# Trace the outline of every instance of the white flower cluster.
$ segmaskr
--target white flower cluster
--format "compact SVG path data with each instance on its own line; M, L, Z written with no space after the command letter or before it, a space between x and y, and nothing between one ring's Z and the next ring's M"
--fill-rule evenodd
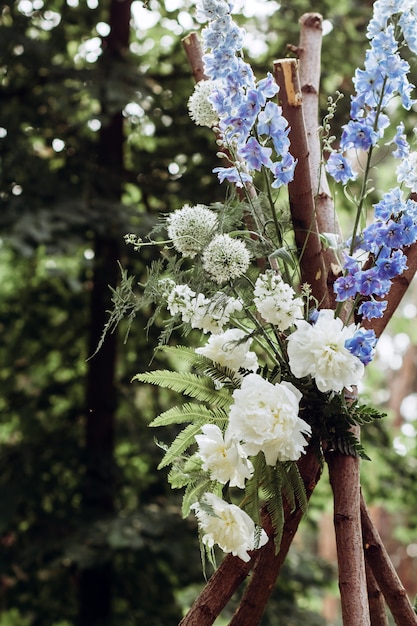
M235 298L227 296L219 291L210 298L205 297L201 292L197 294L186 284L176 284L170 281L170 285L171 289L169 290L167 280L161 281L163 289L167 295L167 308L171 315L180 314L183 321L191 324L192 328L202 329L204 333L221 333L224 327L229 321L232 314L242 309L242 302Z
M184 204L183 208L173 212L167 219L167 229L169 238L171 239L176 250L181 253L184 257L194 258L197 254L201 252L211 239L218 224L218 219L216 214L203 204L198 204L192 207Z
M259 276L255 284L254 295L254 302L257 309L260 314L265 321L274 325L281 331L285 331L294 324L296 320L303 318L303 312L304 304L302 299L295 296L295 292L292 287L284 282L281 276L268 269L265 273Z
M322 392L334 391L339 392L359 383L364 373L364 364L345 347L346 340L351 339L356 331L356 325L344 326L341 318L334 318L334 310L324 309L319 312L317 322L312 325L303 320L296 322L297 330L288 336L288 353L290 369L298 379L310 375L314 378L318 389Z
M215 236L208 245L203 254L203 267L210 276L212 280L219 284L223 284L242 276L248 269L250 262L250 255L248 250L242 241L235 239L226 234Z
M195 436L199 449L198 456L203 461L202 466L204 470L210 472L212 479L224 484L229 483L231 487L237 487L243 489L245 485L245 481L250 478L253 472L253 468L252 464L244 453L240 445L232 437L230 432L226 432L225 437L217 425L213 424L206 424L201 428L203 434Z
M231 553L246 562L250 560L248 552L266 544L269 538L263 529L258 538L253 520L241 509L236 505L227 503L214 494L207 492L202 504L198 503L192 505L203 533L202 541L211 549L216 543L226 553Z
M257 374L250 374L243 379L241 387L233 392L234 402L230 408L228 430L242 445L243 450L249 457L263 451L267 465L274 466L278 461L282 462L298 460L308 443L302 434L311 435L311 427L299 417L299 401L303 395L290 383L282 382L274 385Z
M258 369L258 362L257 355L249 349L253 339L248 338L246 333L239 329L232 328L221 334L212 335L205 346L195 350L196 353L205 356L210 359L215 363L233 370L237 372L240 369L248 370L254 372Z
M216 81L208 80L201 80L195 85L193 94L189 97L188 104L189 115L196 125L211 127L215 126L219 121L218 115L213 106L209 100L209 97L212 93L216 85Z
M292 384L284 382L275 385L254 373L244 377L241 387L233 392L234 401L229 412L229 422L224 436L217 425L207 424L202 427L202 434L196 436L198 447L198 456L202 461L202 468L209 472L212 479L224 484L243 488L253 472L253 466L248 457L263 451L267 464L274 466L279 461L297 460L304 451L307 442L304 435L311 435L311 427L298 416L301 394ZM246 551L255 549L254 539L255 533L254 522L238 507L228 504L216 496L205 493L205 501L212 505L212 511L207 512L199 503L193 505L203 533L202 541L209 547L217 543L224 552L231 552L246 561L249 559ZM260 546L267 541L266 534L262 531Z

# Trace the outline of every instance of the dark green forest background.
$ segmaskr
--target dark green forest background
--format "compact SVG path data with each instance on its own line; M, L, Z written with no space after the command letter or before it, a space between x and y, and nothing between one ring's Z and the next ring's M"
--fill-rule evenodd
M159 327L147 338L144 329L151 310L137 317L125 342L126 324L107 336L99 352L92 359L112 306L111 290L121 278L118 262L141 282L156 251L148 247L140 257L124 244L124 233L146 234L163 213L191 204L221 201L225 194L210 171L217 165L212 133L192 125L185 105L194 85L180 41L193 23L191 1L133 3L133 20L130 0L24 0L1 3L0 19L0 408L0 626L175 626L203 583L195 521L181 519L178 494L169 491L164 473L156 470L161 454L146 424L172 401L169 394L130 383L133 375L148 368ZM353 69L362 62L372 3L359 0L282 1L263 0L270 17L237 18L264 45L256 59L247 54L260 78L271 67L272 59L290 55L287 44L298 45L298 19L305 11L320 11L334 28L324 39L322 114L326 106L326 96L338 89L348 94L337 111L336 128L346 121ZM303 547L295 547L262 624L266 626L317 625L329 623L319 615L321 595L333 587L333 568L317 556L314 535L327 504L326 488L319 489L309 522L305 524ZM373 427L368 436L373 442L379 471L364 479L371 497L402 513L400 539L409 546L415 538L414 439L403 456L394 452L387 423ZM384 372L374 372L368 394L384 386ZM141 19L145 13L154 26L145 29ZM398 332L410 333L402 320Z

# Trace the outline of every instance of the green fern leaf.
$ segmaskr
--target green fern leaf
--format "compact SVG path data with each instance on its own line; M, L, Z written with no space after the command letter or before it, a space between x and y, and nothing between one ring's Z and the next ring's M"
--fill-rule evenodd
M176 458L182 455L184 451L188 449L195 441L195 435L201 431L201 423L196 424L191 424L185 427L178 435L168 449L158 466L158 470L173 462Z
M229 408L232 400L230 393L225 389L216 390L209 379L190 373L178 372L166 370L161 370L142 374L137 374L133 379L141 382L148 383L171 389L173 391L193 397L202 402L206 402L222 408Z
M290 462L283 465L281 470L282 484L282 491L291 507L291 510L294 511L296 507L297 503L301 510L305 513L308 506L308 501L304 483L303 481L297 465L295 462Z
M183 498L182 507L182 515L184 519L189 515L190 511L191 505L201 499L204 493L211 490L212 485L212 481L208 478L204 477L202 480L201 476L199 479L188 484L185 490Z
M264 474L266 464L264 454L259 452L253 460L254 473L250 479L246 482L245 491L245 499L248 503L244 506L246 511L255 522L256 524L260 525L261 521L260 520L260 493L259 493Z
M187 403L183 405L174 407L161 414L152 421L149 425L152 427L157 427L190 422L202 424L209 423L217 423L221 429L227 421L227 414L221 409L210 409L205 405L193 403Z
M267 477L267 482L264 487L266 498L266 504L268 512L271 518L272 525L274 529L274 535L275 553L278 554L280 547L284 523L284 517L282 493L282 484L280 472L274 467L266 466L265 476Z

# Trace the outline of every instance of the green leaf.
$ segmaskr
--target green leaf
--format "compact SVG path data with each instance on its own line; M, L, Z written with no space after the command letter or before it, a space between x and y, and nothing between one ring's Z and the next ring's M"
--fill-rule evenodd
M182 504L182 514L185 519L189 514L191 505L196 502L200 500L202 496L205 492L210 491L213 483L209 478L205 477L201 478L188 484L185 491Z
M151 427L165 426L190 422L202 424L209 423L217 423L221 428L227 420L227 415L222 409L210 409L205 405L193 403L187 403L181 406L177 406L170 409L161 414L153 420L150 424Z
M230 393L224 389L216 390L209 379L191 373L177 372L166 370L160 370L158 371L141 374L137 374L132 380L148 383L171 389L176 392L184 394L195 398L200 401L209 403L222 408L229 408L232 400Z
M295 510L297 503L301 510L305 513L308 506L308 501L304 483L296 463L294 462L290 462L282 465L281 468L282 488L283 492L291 507L292 511Z
M185 427L174 440L161 461L158 466L158 470L173 462L177 458L195 442L195 435L201 431L201 423L196 424L191 424Z

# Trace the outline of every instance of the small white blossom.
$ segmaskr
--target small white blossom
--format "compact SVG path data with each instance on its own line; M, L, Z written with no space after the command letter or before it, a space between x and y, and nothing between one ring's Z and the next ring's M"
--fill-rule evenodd
M231 315L237 311L242 310L242 302L235 298L226 296L223 292L217 292L209 299L201 293L196 294L188 285L184 284L176 285L172 279L162 279L159 283L160 287L167 302L167 308L171 315L181 314L182 321L190 323L191 327L203 330L204 333L211 333L215 334L223 332L223 327L229 322Z
M219 117L212 104L208 98L212 93L216 86L216 82L211 80L200 80L195 86L193 94L189 97L188 104L189 115L196 125L211 127L219 123Z
M268 269L265 273L259 276L255 284L254 295L254 303L259 313L266 322L273 324L282 332L286 330L295 323L296 319L303 319L303 300L295 295L293 288L284 282L281 276Z
M171 315L175 315L180 313L184 321L190 321L194 310L194 305L195 293L189 286L184 284L176 285L175 284L167 298L167 307Z
M258 362L256 354L249 349L253 339L248 338L245 332L239 329L232 328L221 334L211 335L206 345L195 350L197 354L205 356L220 365L231 369L237 371L241 368L255 372L258 367ZM243 341L246 336L246 341Z
M411 152L407 158L402 159L400 163L397 168L397 179L399 183L404 182L405 186L411 190L411 192L416 193L417 191L417 152Z
M210 549L216 544L226 553L231 553L246 562L250 560L248 552L265 545L269 538L263 529L257 542L255 525L252 519L241 509L236 505L227 503L214 494L207 492L204 496L203 504L197 503L192 505L198 520L200 529L203 533L202 540Z
M297 460L303 452L307 442L302 433L311 434L311 427L298 416L301 394L291 383L283 382L274 385L257 374L250 374L243 378L241 389L233 391L234 402L229 411L229 422L227 434L241 441L243 449L249 456L257 454L263 450L267 465L274 466L279 461Z
M231 487L235 487L244 488L246 480L250 478L253 472L253 467L239 444L229 436L224 437L219 427L214 424L206 424L201 429L203 434L195 436L199 449L197 454L201 458L203 462L202 466L204 470L209 471L213 479L223 484L229 482Z
M218 223L218 219L216 214L204 205L198 204L192 207L187 205L168 216L167 223L168 236L171 239L176 250L186 257L194 258L197 254L201 252L211 239Z
M203 258L203 267L210 276L212 280L220 284L228 282L243 275L249 267L250 259L250 255L248 250L243 242L233 238L226 234L215 236L204 251Z
M333 391L338 392L358 384L364 374L364 364L345 347L345 341L353 337L356 330L355 324L344 326L341 318L334 318L334 311L327 309L322 309L314 326L303 320L297 322L297 330L288 337L288 353L291 372L299 379L309 375L313 377L319 390L323 392Z

